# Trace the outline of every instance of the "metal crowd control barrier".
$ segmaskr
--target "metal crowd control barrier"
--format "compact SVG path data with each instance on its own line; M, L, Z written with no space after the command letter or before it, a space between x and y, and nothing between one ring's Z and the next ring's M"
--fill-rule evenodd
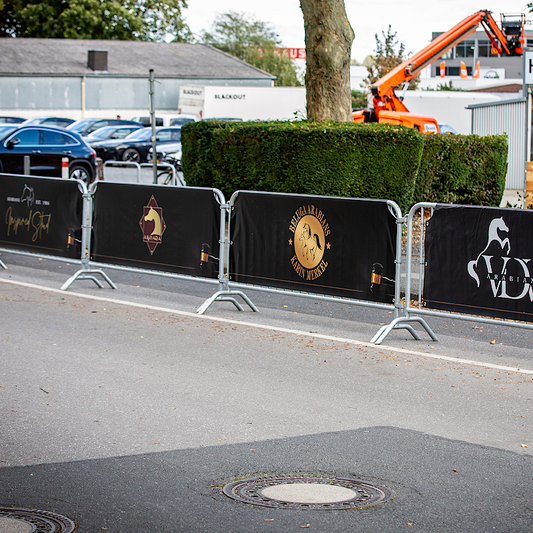
M137 183L141 183L141 168L151 168L153 167L152 163L139 163L132 161L127 161L109 160L104 162L103 167L114 167L119 166L125 167L136 168L137 172ZM161 162L157 164L158 168L162 167L172 170L172 185L178 186L184 186L186 185L181 175L177 171L174 165L167 162ZM162 173L160 173L157 177L158 181Z
M112 160L108 160L103 163L104 171L106 167L113 166L135 168L137 169L137 183L140 183L141 173L141 167L139 163L132 161L124 161ZM104 178L105 180L105 175Z
M172 184L175 186L187 186L184 180L175 167L175 166L167 162L159 162L157 165L158 169L161 167L169 169L172 171ZM141 168L149 167L151 168L154 166L150 163L141 163ZM163 174L162 172L156 176L159 183L159 179Z
M253 310L257 310L243 292L226 290L224 274L226 247L225 231L227 207L223 194L217 189L186 187L170 188L160 185L111 183L100 180L90 187L88 203L92 211L92 225L86 227L87 261L62 287L65 291L77 279L86 279L95 272L90 266L94 266L208 283L217 284L224 295L220 299L232 302L240 310L244 310L234 297L240 296ZM211 248L218 248L218 256L211 254Z
M418 203L410 211L408 217L406 292L405 317L401 317L383 331L380 340L401 323L418 315L431 316L533 330L533 283L532 268L533 248L529 242L533 229L533 212L527 210L490 208L475 206L464 206L429 203ZM418 213L420 217L420 245L417 257L413 257L414 220ZM419 281L416 301L412 292L412 276L417 268Z
M405 221L398 206L393 201L337 198L315 196L238 191L231 198L228 208L232 214L228 228L230 247L227 275L223 288L206 301L197 311L203 314L214 301L223 299L235 288L282 294L287 294L317 300L393 310L395 319L404 314L401 296L402 246L402 226ZM430 332L429 326L420 317L408 318L395 326L408 330L415 339L421 339L411 324L418 323ZM386 277L392 269L392 278Z
M98 286L103 287L96 275L101 276L113 287L112 283L104 272L87 269L89 245L88 241L91 215L90 194L85 183L80 180L20 175L0 174L0 187L3 193L0 204L2 210L0 244L6 252L20 255L35 256L52 260L71 263L81 263L86 279L92 279ZM0 261L2 268L7 268L5 264Z

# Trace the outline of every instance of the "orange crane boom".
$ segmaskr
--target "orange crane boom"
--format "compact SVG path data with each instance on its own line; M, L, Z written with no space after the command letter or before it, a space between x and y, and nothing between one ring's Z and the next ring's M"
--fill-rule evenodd
M492 43L493 48L501 55L517 56L523 54L524 37L523 32L525 19L522 13L518 22L505 20L506 15L502 15L502 29L498 26L490 11L482 10L466 18L451 29L441 34L422 50L396 67L371 86L374 107L373 111L358 111L353 114L355 122L382 122L400 124L416 128L423 132L439 132L436 120L429 117L411 114L401 100L394 92L397 87L411 80L425 68L454 46L476 30L481 23Z

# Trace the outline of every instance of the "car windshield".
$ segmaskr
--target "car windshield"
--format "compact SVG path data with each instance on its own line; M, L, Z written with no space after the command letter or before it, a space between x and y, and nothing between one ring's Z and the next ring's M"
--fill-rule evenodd
M91 132L90 137L93 138L105 139L110 137L117 129L115 126L109 126L107 127L103 127Z
M78 132L78 133L86 129L87 126L91 124L95 120L91 119L85 119L83 120L77 121L67 126L67 130L68 129L72 131Z
M15 125L0 125L0 140L3 140L7 137L19 127Z
M150 138L151 137L152 129L148 127L149 128L145 128L137 130L126 137L125 139L130 140L146 140Z
M41 124L41 122L45 119L43 118L32 118L34 119L29 119L24 122L23 124L26 125L32 125Z

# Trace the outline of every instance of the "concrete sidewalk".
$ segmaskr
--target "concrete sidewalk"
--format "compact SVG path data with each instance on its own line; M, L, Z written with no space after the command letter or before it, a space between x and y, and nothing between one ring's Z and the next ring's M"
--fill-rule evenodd
M533 531L533 382L531 350L502 336L502 345L492 344L475 329L468 340L455 337L438 324L440 342L414 341L401 331L378 348L366 342L377 324L350 320L345 315L314 316L298 308L293 299L279 309L260 307L260 313L239 313L229 304L217 304L207 317L194 316L194 309L206 298L190 290L187 284L173 281L149 286L140 275L116 274L119 291L98 289L89 282L78 283L68 292L57 291L69 269L44 269L36 259L34 266L11 260L7 271L0 271L0 308L3 319L0 334L0 404L3 415L0 451L0 507L43 509L75 521L79 532L113 531L118 533L156 531L213 532L313 531L318 532L476 531L525 532ZM263 507L229 499L221 489L235 479L304 473L351 477L392 490L396 498L375 507L354 511L320 511ZM13 532L13 523L0 522L0 531ZM383 321L387 315L380 311L372 316ZM509 370L518 364L524 371Z

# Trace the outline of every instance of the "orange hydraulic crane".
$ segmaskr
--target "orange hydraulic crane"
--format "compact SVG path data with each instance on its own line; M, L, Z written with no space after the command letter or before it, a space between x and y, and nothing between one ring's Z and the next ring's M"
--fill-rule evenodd
M439 128L435 118L410 113L400 97L395 94L395 89L401 85L410 81L425 68L466 37L475 31L481 23L490 39L494 50L500 55L517 56L523 55L525 15L521 14L516 16L501 14L501 29L497 24L489 10L481 10L465 19L448 31L441 34L422 50L396 67L372 85L371 90L373 98L373 110L358 111L353 113L354 122L375 122L399 124L409 127L415 128L424 133L439 133Z

